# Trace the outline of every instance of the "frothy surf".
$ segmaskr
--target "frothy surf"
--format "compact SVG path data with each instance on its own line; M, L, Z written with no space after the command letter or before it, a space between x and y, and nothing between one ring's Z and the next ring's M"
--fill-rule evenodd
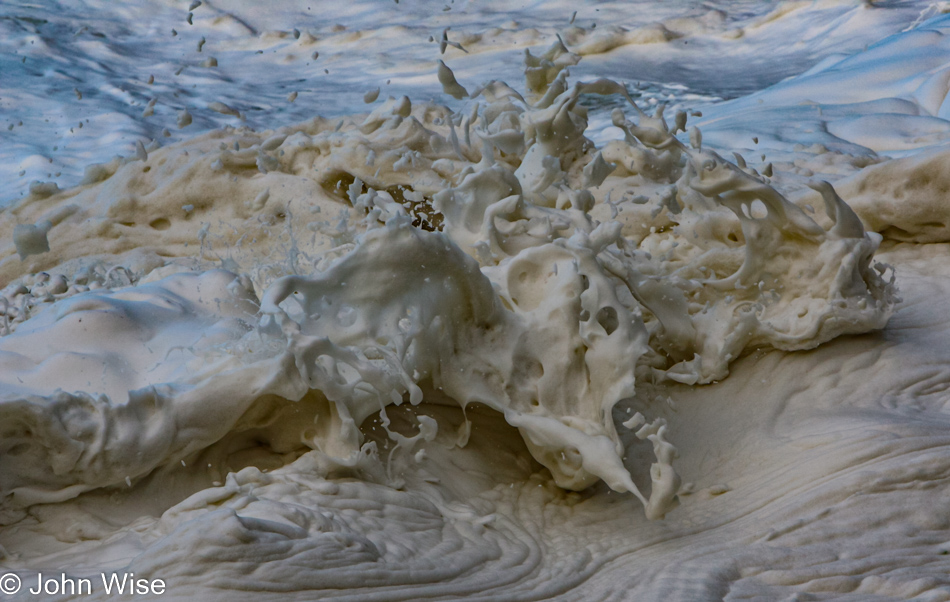
M41 565L78 573L103 568L163 578L172 597L273 593L388 599L475 597L533 599L557 596L705 599L733 583L763 595L794 591L797 570L816 592L821 570L767 542L801 536L835 514L833 542L813 553L856 549L852 526L858 515L894 518L900 504L850 501L862 477L852 469L865 458L877 479L939 479L940 417L916 426L866 410L878 397L858 394L854 380L891 357L916 357L920 348L906 335L940 308L900 311L883 334L832 339L883 330L899 305L894 268L873 259L884 239L929 241L943 230L923 220L938 195L926 186L912 214L895 210L898 195L856 201L857 215L828 181L806 180L813 191L790 200L772 182L772 165L757 168L738 153L729 161L707 145L687 112L644 111L625 86L609 79L569 80L581 57L558 38L548 48L525 52L523 89L495 80L475 87L440 61L436 77L454 107L391 96L368 114L313 119L267 131L228 127L165 146L138 144L131 155L88 167L79 187L40 183L0 215L3 336L0 340L0 538L3 566L26 573ZM912 307L947 285L916 248L887 245ZM845 180L840 188L856 198L884 173L939 172L939 148L932 155L882 163ZM901 597L910 585L858 567L837 568L852 590ZM584 99L610 96L618 139L594 144ZM927 378L924 364L865 377L900 389L923 377L942 383L946 361ZM741 576L758 562L779 568L776 578ZM908 563L900 547L893 547L874 562ZM633 566L639 583L603 581ZM901 48L920 48L912 31ZM606 52L589 40L580 51ZM928 522L926 510L904 521ZM926 500L926 486L907 495Z

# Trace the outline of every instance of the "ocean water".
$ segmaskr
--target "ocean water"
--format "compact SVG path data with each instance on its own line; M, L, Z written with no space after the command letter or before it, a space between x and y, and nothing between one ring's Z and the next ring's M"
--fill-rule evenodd
M520 82L524 50L547 45L559 33L586 56L572 72L580 80L609 76L644 95L645 102L662 102L690 108L755 92L806 70L828 57L853 53L938 12L940 6L927 2L877 2L881 9L868 9L854 2L821 2L799 6L793 2L600 2L578 5L556 2L385 2L336 4L293 0L263 10L257 2L208 2L189 12L190 1L124 2L119 8L108 2L4 2L0 100L3 116L2 175L7 184L0 198L5 204L26 194L30 181L58 181L62 188L77 183L87 165L134 152L135 141L167 143L230 124L267 129L321 115L334 116L363 111L364 93L380 87L382 98L405 95L452 106L453 99L442 94L436 76L436 61L443 57L470 88L491 79ZM222 102L244 115L243 119L208 109L211 102ZM444 56L438 49L444 31L466 51L448 45ZM179 130L177 116L182 109L192 114L192 124ZM155 100L151 116L142 117L151 100ZM217 67L200 66L213 56ZM294 103L286 101L292 92L299 93Z
M166 599L537 600L950 600L947 431L950 191L950 4L917 1L505 2L469 0L376 2L129 1L123 2L0 2L0 485L0 591L14 599L107 599L140 595Z

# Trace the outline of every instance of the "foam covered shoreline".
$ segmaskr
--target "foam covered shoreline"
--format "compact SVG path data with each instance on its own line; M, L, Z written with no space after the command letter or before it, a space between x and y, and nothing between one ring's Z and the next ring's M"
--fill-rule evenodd
M399 95L378 100L370 113L313 119L265 131L229 126L171 144L139 144L131 155L89 167L82 185L70 189L39 182L0 219L0 566L28 578L41 566L69 572L132 571L165 579L171 599L255 599L261 595L350 599L609 599L686 600L816 595L817 599L949 599L942 550L950 527L937 513L950 469L944 392L950 379L947 324L941 140L927 138L923 153L890 160L883 149L825 148L827 172L806 172L818 161L763 119L761 148L790 163L759 164L744 146L728 160L692 122L706 120L719 149L752 125L727 125L748 105L773 118L803 90L825 89L821 76L894 46L912 58L948 19L938 18L852 59L824 66L754 96L715 106L703 116L644 109L628 87L611 79L570 79L581 57L561 39L524 53L524 87L489 80L476 87L442 61L437 77L452 107ZM588 109L594 97L609 103L614 140L593 142ZM869 103L866 115L886 118L888 103ZM756 27L805 8L791 5ZM894 92L886 80L866 95ZM814 103L834 108L833 94Z

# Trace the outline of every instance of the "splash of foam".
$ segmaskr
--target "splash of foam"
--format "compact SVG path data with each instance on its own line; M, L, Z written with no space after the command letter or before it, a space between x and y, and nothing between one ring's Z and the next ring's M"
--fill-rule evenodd
M353 464L375 456L358 427L391 405L422 403L429 391L440 391L463 407L476 401L502 413L561 487L580 490L600 480L643 501L649 518L659 518L675 506L679 484L665 422L638 415L624 425L653 443L652 490L641 494L622 462L623 449L610 411L619 401L634 396L638 379L707 383L727 375L729 363L749 348L808 349L839 335L882 328L894 308L894 286L871 260L878 243L828 185L818 184L830 226L824 228L772 188L754 169L702 149L698 134L690 148L674 135L686 125L682 114L671 131L660 110L652 117L640 111L620 84L606 80L568 85L566 68L579 60L559 41L541 56L526 55L527 98L499 81L484 85L461 112L391 98L362 120L314 121L268 134L231 129L113 163L82 189L32 196L1 218L8 235L18 220L48 221L50 250L19 264L9 248L0 267L7 275L97 259L129 264L145 284L125 289L77 291L26 321L4 340L8 369L0 424L21 425L2 435L2 495L15 507L76 496L79 492L141 476L238 430L264 428L281 409L300 403L312 420L282 422L269 441L274 447L307 445L329 461ZM613 113L626 138L598 149L583 135L588 121L582 101L589 94L626 96L637 120ZM216 270L196 276L164 275L190 266L204 269L216 262L251 277ZM102 372L101 382L65 383L83 363ZM9 293L29 306L32 291ZM90 237L91 231L129 234Z

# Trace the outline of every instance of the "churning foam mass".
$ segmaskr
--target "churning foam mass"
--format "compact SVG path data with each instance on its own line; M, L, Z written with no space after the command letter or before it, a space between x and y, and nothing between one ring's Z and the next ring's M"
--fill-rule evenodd
M950 600L950 420L945 412L950 388L950 204L950 6L919 2L761 2L572 4L553 1L509 8L498 2L308 4L302 0L264 10L254 2L165 2L109 8L92 3L0 7L6 47L0 105L11 111L0 156L9 183L0 217L0 569L0 588L20 578L19 598L110 599L107 575L162 581L155 598L215 600ZM91 591L71 592L66 581L86 578Z

